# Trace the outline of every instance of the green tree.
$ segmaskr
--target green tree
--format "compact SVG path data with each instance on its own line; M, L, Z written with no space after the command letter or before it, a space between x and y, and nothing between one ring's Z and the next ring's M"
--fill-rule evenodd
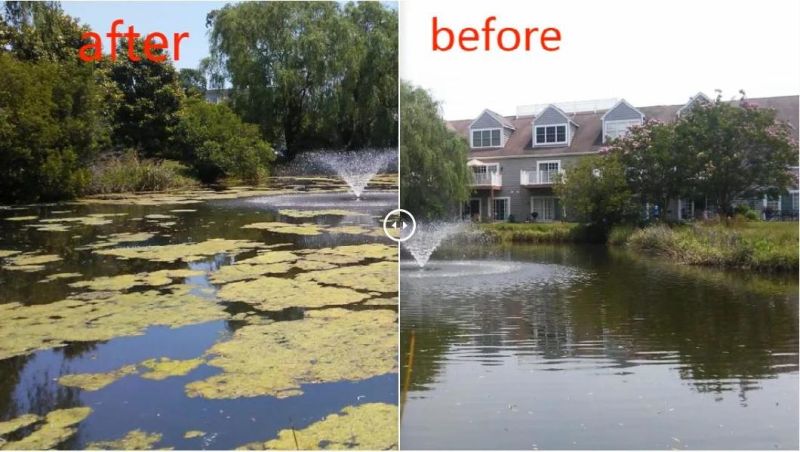
M320 2L246 2L227 6L209 14L211 57L203 66L213 72L211 78L217 86L224 80L230 84L232 105L245 121L257 124L269 141L287 149L290 158L300 151L323 147L359 147L396 145L397 15L379 3L342 6L336 3Z
M684 146L677 146L675 138L675 124L649 121L641 126L631 127L627 134L613 141L608 148L609 152L618 156L626 169L625 173L629 188L641 197L642 201L659 205L662 211L666 211L670 199L675 199L691 194L695 177L693 159L688 148Z
M633 200L633 194L626 179L626 169L619 154L608 153L603 155L582 158L573 166L566 169L564 176L560 178L554 186L555 193L560 198L571 215L598 228L603 233L607 233L611 226L633 219L637 212L637 207Z
M207 88L207 79L201 70L188 68L184 68L179 70L179 78L181 86L187 96L202 97L205 95Z
M119 42L116 62L103 61L105 65L110 65L108 71L110 79L115 83L121 95L115 112L113 140L115 145L138 150L144 157L177 157L170 147L173 132L178 123L178 112L184 97L177 72L170 62L156 62L143 58L143 42L140 38L134 44L135 53L140 56L141 61L129 61L128 56L128 44L126 39ZM151 54L161 55L164 50L156 49Z
M719 94L716 101L708 105L699 105L677 122L675 131L676 147L684 149L695 158L693 183L697 188L698 194L716 202L720 209L728 215L733 215L733 203L735 199L778 193L786 189L793 179L787 167L797 164L798 148L795 131L786 123L778 121L774 110L759 108L742 98L738 105L722 101Z
M26 1L5 1L0 19L0 53L9 52L18 59L29 61L74 62L77 58L77 51L85 43L81 38L82 32L89 31L87 27L80 25L77 20L63 13L59 2L49 1L38 2Z
M80 193L89 178L87 167L97 152L108 145L108 124L102 114L103 91L96 81L92 65L21 61L8 54L0 53L0 197L5 201L36 200L54 200L72 197Z
M467 166L468 146L465 140L448 129L439 112L439 105L424 89L413 86L406 82L401 82L401 119L400 178L401 206L412 211L417 218L430 219L442 217L469 197L470 189L470 174Z
M199 98L189 98L180 113L180 120L176 135L176 141L180 142L183 153L182 157L191 164L201 179L206 182L212 182L222 177L236 177L248 183L258 183L267 176L269 165L276 157L270 145L261 139L257 126L243 123L240 119L226 104L210 104Z

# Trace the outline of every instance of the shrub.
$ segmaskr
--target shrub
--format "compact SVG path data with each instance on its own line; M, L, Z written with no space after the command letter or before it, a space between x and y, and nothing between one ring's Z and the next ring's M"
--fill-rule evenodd
M223 104L210 104L201 99L188 99L180 114L180 121L175 145L182 149L183 159L191 163L199 178L205 182L213 182L224 177L238 178L245 182L255 184L261 182L268 174L268 166L276 157L269 144L262 140L257 126L244 123L230 108Z
M92 66L80 64L19 61L0 50L0 201L34 201L70 198L79 194L89 180L88 164L99 149L107 143L109 127L101 113L102 90L96 82Z
M92 194L119 193L149 191L162 191L170 189L191 187L197 185L195 181L185 176L188 169L179 163L171 161L140 160L135 152L130 151L122 156L107 159L94 165L92 169L91 182L87 191Z

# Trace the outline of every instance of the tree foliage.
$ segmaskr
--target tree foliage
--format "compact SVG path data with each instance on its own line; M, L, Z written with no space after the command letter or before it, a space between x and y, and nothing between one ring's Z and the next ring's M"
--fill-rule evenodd
M563 201L570 214L580 220L595 225L607 232L611 226L635 218L637 209L633 199L633 194L626 179L626 167L618 154L608 154L604 155L587 157L580 160L573 166L566 169L564 177L560 178L554 186L554 191Z
M677 146L674 125L655 121L649 121L641 126L631 127L626 135L613 141L610 145L608 151L613 154L619 156L621 162L624 166L628 185L632 192L638 194L643 201L659 205L662 210L666 209L670 199L676 199L690 194L693 168L693 158L686 147Z
M179 72L179 80L186 96L191 97L203 97L207 90L207 80L201 69L183 68Z
M248 122L257 123L268 141L285 146L290 157L303 150L326 147L396 146L397 68L397 13L378 3L367 2L346 5L324 2L245 2L226 6L209 14L211 57L205 64L216 83L225 80L232 88L231 98L235 110Z
M114 144L120 147L136 149L146 157L177 157L171 147L171 138L178 121L178 112L184 97L177 72L172 64L168 62L159 63L143 58L139 61L129 61L127 40L121 40L118 47L116 62L104 62L110 66L109 76L122 94L115 112L113 138ZM137 55L143 55L143 40L137 39L134 48ZM158 55L163 54L163 49L155 49L151 54Z
M451 208L468 199L470 191L470 175L467 166L468 146L465 140L449 129L440 115L438 103L424 90L413 86L406 82L401 82L401 118L400 181L401 207L412 210L417 218L430 219L445 216Z
M261 139L257 126L243 123L237 115L225 104L210 104L201 99L192 98L187 100L184 108L180 113L180 120L176 139L181 143L183 152L182 158L193 166L201 180L208 182L215 181L221 177L235 177L249 183L259 183L267 174L269 163L273 161L275 156L271 147Z
M793 179L787 168L797 164L798 152L796 133L789 124L776 120L776 111L769 109L760 108L742 99L738 105L721 101L719 95L714 103L707 105L700 105L675 124L676 147L683 149L695 160L691 181L699 194L716 203L725 214L733 214L733 202L737 199L768 194L776 195L785 190Z
M33 200L51 200L74 196L88 183L88 164L97 152L108 144L108 125L101 113L102 92L94 78L93 68L87 65L21 61L5 53L0 53L0 196L4 201Z
M6 1L3 8L3 12L0 16L0 52L7 51L20 60L29 61L74 62L77 50L85 43L81 38L81 34L89 29L81 26L76 19L64 14L58 2L48 1L37 2L27 1Z

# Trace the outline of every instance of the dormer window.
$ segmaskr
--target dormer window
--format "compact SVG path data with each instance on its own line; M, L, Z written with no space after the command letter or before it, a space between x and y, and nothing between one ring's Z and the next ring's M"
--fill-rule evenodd
M500 128L493 128L489 129L472 129L472 139L471 148L480 148L501 147L501 140L502 132Z
M610 109L602 116L602 142L606 143L612 140L622 137L627 134L630 128L644 123L644 114L622 98Z
M567 124L561 124L557 125L553 125L535 126L535 144L540 145L546 144L550 145L563 144L567 144Z

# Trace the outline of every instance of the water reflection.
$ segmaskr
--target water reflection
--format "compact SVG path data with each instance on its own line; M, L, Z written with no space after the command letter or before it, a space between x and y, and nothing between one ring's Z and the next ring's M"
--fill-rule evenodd
M415 353L402 427L402 448L479 447L613 448L712 447L797 448L798 284L790 278L764 277L677 266L632 256L626 252L587 247L515 247L506 249L446 250L442 258L516 262L517 270L501 275L421 278L405 267L401 277L402 351L408 352L410 331L415 333ZM550 276L538 279L530 267ZM682 442L673 444L668 433ZM707 434L712 423L716 434ZM598 417L587 415L596 408Z

